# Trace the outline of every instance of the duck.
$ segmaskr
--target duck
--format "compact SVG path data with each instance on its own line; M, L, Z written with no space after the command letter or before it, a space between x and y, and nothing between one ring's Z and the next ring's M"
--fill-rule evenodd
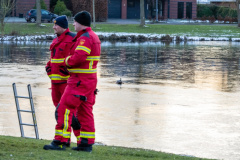
M120 80L117 80L116 83L120 85L123 84L122 79L121 81L121 77Z

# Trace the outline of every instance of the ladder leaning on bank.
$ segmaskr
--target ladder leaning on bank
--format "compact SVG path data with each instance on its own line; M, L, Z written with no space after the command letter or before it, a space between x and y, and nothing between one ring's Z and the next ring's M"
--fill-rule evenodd
M13 90L16 104L17 111L19 122L20 129L21 133L21 137L30 138L34 138L32 137L25 137L24 134L23 126L25 125L28 126L34 126L35 131L36 139L39 139L37 123L36 119L34 106L33 101L32 95L31 88L30 84L27 85L28 89L29 97L19 96L17 95L16 84L14 83L11 85L13 86ZM28 100L30 100L31 110L21 110L19 104L18 98L30 99ZM27 112L32 113L33 123L34 124L27 124L22 122L21 113L22 112Z

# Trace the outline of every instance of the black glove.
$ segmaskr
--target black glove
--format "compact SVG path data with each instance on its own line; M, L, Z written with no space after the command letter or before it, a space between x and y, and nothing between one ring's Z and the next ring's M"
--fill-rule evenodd
M51 72L51 67L47 67L45 68L47 73L50 72Z
M60 68L60 72L64 74L65 75L69 75L69 71L68 73L67 67L61 66Z

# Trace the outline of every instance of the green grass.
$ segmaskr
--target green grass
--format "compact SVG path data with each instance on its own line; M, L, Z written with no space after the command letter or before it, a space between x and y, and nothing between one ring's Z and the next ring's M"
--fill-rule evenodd
M204 160L204 159L193 157L176 155L154 151L141 149L136 149L119 147L109 146L99 146L94 145L91 153L75 151L71 150L71 148L67 148L67 150L63 151L47 151L42 148L46 144L50 144L50 141L44 140L29 139L25 138L5 136L0 136L0 159L3 160L48 160L77 160L77 159L86 160L140 160L138 159L145 160L145 159L160 160ZM73 147L77 144L72 144Z
M178 36L185 36L212 37L219 37L236 38L240 38L240 30L237 26L223 25L186 25L181 25L153 24L149 24L145 27L141 27L137 24L118 25L116 24L97 24L95 29L93 29L94 31L101 32L109 32L116 33L120 32L135 33L143 33L158 34L162 34L166 35L166 34ZM53 34L53 30L52 28L53 24L49 23L44 23L45 26L39 27L32 23L6 23L5 28L5 35L36 35L49 34ZM75 32L72 24L68 24L71 31Z

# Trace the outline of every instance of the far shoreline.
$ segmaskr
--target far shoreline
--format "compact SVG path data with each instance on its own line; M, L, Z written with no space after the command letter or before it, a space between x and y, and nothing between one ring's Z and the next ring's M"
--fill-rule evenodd
M96 32L96 33L99 37L101 41L106 41L125 42L130 42L128 43L135 42L145 42L149 41L154 42L179 42L198 41L223 41L236 42L240 42L240 38L217 37L199 37L183 36L163 34L149 34L129 33L112 33L100 32ZM40 35L14 36L10 36L8 35L4 36L0 36L0 41L52 41L56 36L53 34L49 34L47 35Z

